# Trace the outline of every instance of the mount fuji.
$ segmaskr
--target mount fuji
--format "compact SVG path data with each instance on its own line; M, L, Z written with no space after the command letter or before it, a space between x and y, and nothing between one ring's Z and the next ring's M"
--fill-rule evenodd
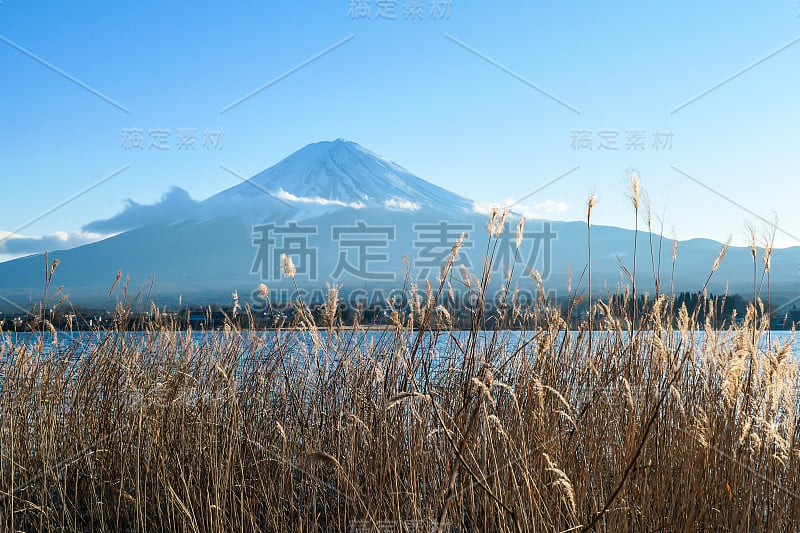
M473 202L419 178L398 165L350 141L339 139L331 142L320 142L309 145L296 152L272 167L254 176L246 182L211 197L207 202L226 205L252 196L254 188L272 195L289 203L315 206L304 214L318 215L346 206L354 209L373 208L385 208L397 210L416 211L424 209L443 209L468 215L472 210Z
M162 304L176 304L179 295L190 304L229 303L233 291L250 295L261 282L272 288L293 288L293 282L280 275L280 255L287 252L299 267L295 280L303 287L316 288L331 280L342 285L342 293L372 287L401 288L407 276L417 283L435 279L456 238L466 233L458 263L480 272L488 247L487 216L476 212L473 201L417 177L399 165L355 143L340 139L311 144L237 185L199 202L183 190L173 187L153 206L131 202L116 216L86 224L85 231L115 235L104 240L68 250L50 252L49 259L61 261L52 284L61 285L73 303L90 306L104 303L119 270L130 279L131 290L143 289ZM519 217L511 213L494 254L498 263L494 279L501 279L517 254L516 280L521 289L536 290L529 276L531 268L541 272L547 288L565 292L569 281L576 287L587 264L585 222L527 221L523 241L518 251L514 247L514 227ZM592 227L593 287L612 290L627 281L619 262L630 263L635 232L613 227ZM44 287L44 256L40 254L0 263L0 309L8 308L8 302L25 307L40 298ZM722 244L710 240L696 239L680 243L674 274L675 290L698 290L705 281ZM748 248L730 248L709 289L745 292L752 289L752 260ZM641 271L637 272L637 287L653 286L652 265L661 265L661 279L672 278L672 241L664 239L651 261L649 233L638 232ZM796 292L796 269L800 261L800 247L774 250L771 271L774 294Z

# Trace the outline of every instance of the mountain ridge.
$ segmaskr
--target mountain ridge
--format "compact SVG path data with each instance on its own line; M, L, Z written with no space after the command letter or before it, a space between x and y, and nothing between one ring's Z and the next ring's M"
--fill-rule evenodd
M418 284L434 277L461 232L468 234L459 261L479 270L488 247L487 216L476 211L474 202L415 176L397 164L350 141L339 139L307 145L249 179L199 202L181 189L170 189L157 204L145 205L129 201L124 210L110 219L87 224L86 228L110 230L119 233L101 241L68 250L50 252L49 258L62 260L53 283L64 287L75 303L94 303L105 298L118 270L130 275L133 288L153 285L154 293L173 300L181 294L193 293L198 304L217 303L220 294L251 293L261 282L273 287L290 287L294 284L280 275L279 260L281 252L294 257L300 268L295 280L302 286L318 286L329 280L343 285L343 292L357 287L402 285L407 274ZM514 250L514 227L520 215L510 214L499 242L500 257L520 256L514 282L530 289L532 285L527 268L544 273L546 287L561 290L585 282L587 228L584 222L528 221L520 250ZM634 231L610 226L592 226L593 286L598 290L627 283L620 261L630 270ZM0 301L22 304L35 300L44 287L43 254L0 263ZM700 290L722 245L705 238L680 242L675 272L675 290ZM713 290L752 291L752 262L749 249L732 246L709 287ZM649 233L638 232L639 269L636 284L643 292L654 285L651 263L661 265L661 279L671 279L672 239L661 241L661 257L650 257ZM771 275L774 294L796 292L800 247L773 250ZM495 280L503 279L505 271L498 267ZM684 244L691 252L680 255ZM314 265L313 273L302 260Z

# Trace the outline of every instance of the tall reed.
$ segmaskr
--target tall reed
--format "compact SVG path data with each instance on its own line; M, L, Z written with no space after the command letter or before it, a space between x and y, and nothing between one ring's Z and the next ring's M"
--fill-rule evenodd
M128 333L122 319L109 328L86 333L62 332L0 337L0 531L363 531L386 530L580 531L795 530L800 520L800 375L790 339L766 342L770 319L752 304L741 325L714 314L716 307L700 295L698 310L674 309L675 295L660 293L645 305L618 305L625 293L592 297L591 236L587 237L589 286L587 320L570 330L570 317L579 298L573 293L567 311L555 306L542 287L531 306L516 303L506 277L502 312L487 317L483 304L490 299L491 263L506 215L497 212L491 222L487 261L477 274L452 272L458 250L456 246L436 282L427 284L408 307L393 309L392 325L376 330L345 322L337 305L340 287L332 286L323 310L298 300L293 323L257 331L247 303L217 331L176 330L176 319L152 307L146 332ZM472 325L464 332L453 327L450 288L458 283L473 294ZM130 317L130 300L125 290L117 316ZM725 256L726 245L710 269L712 276ZM587 204L587 232L596 201ZM291 278L295 268L287 258L283 270Z

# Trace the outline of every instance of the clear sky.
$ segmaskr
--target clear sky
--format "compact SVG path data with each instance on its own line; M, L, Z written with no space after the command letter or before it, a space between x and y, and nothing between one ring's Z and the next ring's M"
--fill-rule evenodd
M626 171L636 168L668 235L674 226L677 236L745 239L744 220L765 228L759 218L778 217L780 246L800 245L800 238L798 120L800 116L800 4L795 0L768 2L697 1L663 2L376 1L238 2L50 2L1 0L0 11L0 230L32 237L59 235L72 245L93 237L80 234L84 224L120 212L126 199L152 204L174 184L200 200L241 182L221 164L248 178L308 143L346 137L398 163L419 176L482 203L504 204L538 191L521 203L526 212L563 220L584 219L586 198L595 190L600 197L595 222L632 228L635 219L626 199ZM194 139L194 149L178 146ZM135 148L140 131L144 149Z

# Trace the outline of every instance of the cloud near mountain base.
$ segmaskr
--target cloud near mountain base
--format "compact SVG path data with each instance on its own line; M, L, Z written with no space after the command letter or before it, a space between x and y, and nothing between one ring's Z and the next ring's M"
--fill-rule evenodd
M69 249L99 241L111 235L107 234L87 232L77 232L69 233L60 231L53 234L35 237L21 235L0 231L0 256L21 256L57 250Z
M478 214L491 215L492 210L496 208L502 210L504 206L511 206L510 209L514 212L523 215L528 218L546 218L563 213L568 209L566 202L548 199L543 201L530 204L515 204L513 199L501 204L493 204L482 202L474 202L473 207L473 212Z
M111 218L90 222L82 228L84 232L109 234L110 233L117 233L155 223L170 223L189 218L202 218L204 214L200 203L190 197L187 191L178 187L172 187L161 198L157 203L150 205L144 205L128 199L124 208L121 212Z

